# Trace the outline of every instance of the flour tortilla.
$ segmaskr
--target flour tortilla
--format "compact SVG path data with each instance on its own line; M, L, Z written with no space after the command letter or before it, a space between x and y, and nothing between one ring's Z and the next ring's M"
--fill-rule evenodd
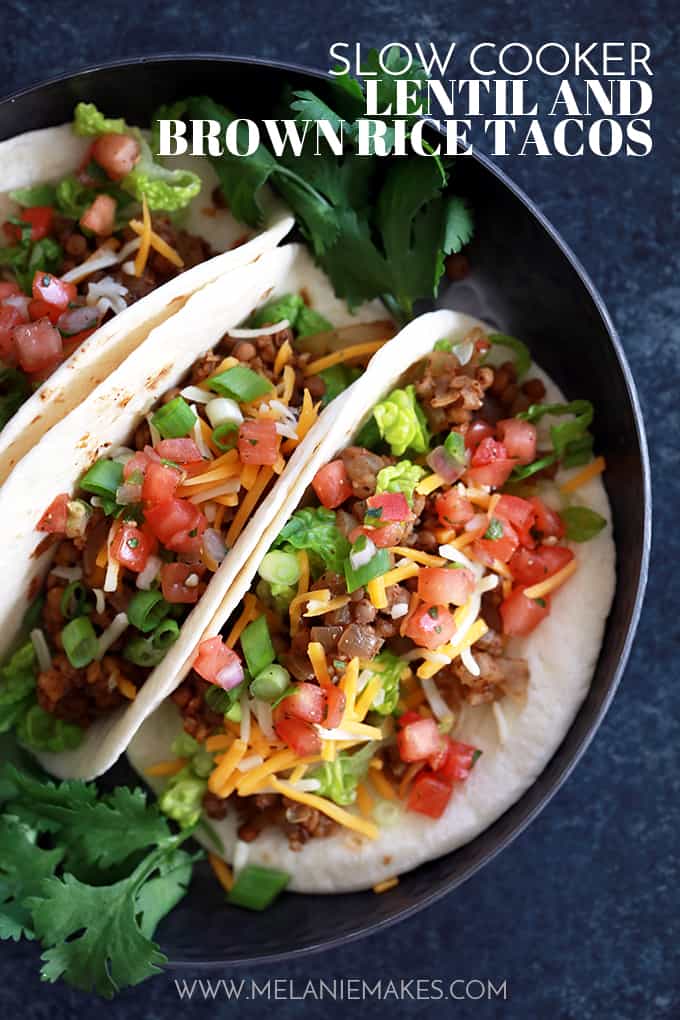
M533 783L559 747L587 693L595 667L615 586L615 554L608 498L599 477L575 492L572 503L589 506L607 519L607 527L591 542L572 545L579 567L566 586L553 595L551 615L528 638L512 640L510 654L527 658L531 675L528 696L522 707L507 698L501 703L508 733L502 742L491 706L464 709L453 736L484 751L467 781L456 790L443 816L437 820L406 811L373 842L342 828L329 838L310 840L301 851L293 852L279 829L265 829L248 848L248 863L280 868L291 874L291 890L309 893L349 892L364 889L466 844L499 818ZM336 419L333 429L320 443L278 516L253 553L249 563L236 580L205 636L218 633L249 587L264 554L296 506L319 466L332 459L351 439L375 403L398 383L406 368L428 353L437 339L460 340L479 321L455 312L437 311L415 320L376 355ZM165 781L146 777L145 770L153 763L168 758L172 739L182 731L179 713L169 701L138 731L127 752L135 770L158 791ZM225 847L225 859L232 861L238 823L233 809L224 821L209 820ZM563 402L563 394L535 364L529 374L546 382L546 402ZM213 851L215 846L198 829L197 838ZM547 418L540 429L549 428ZM563 481L572 471L557 478Z
M215 346L226 331L244 322L255 308L280 295L304 289L311 307L338 327L386 319L385 307L379 302L368 303L352 313L335 298L330 283L301 245L289 245L264 253L256 263L236 269L196 292L172 318L153 329L146 341L66 418L52 428L26 456L0 489L0 512L5 523L5 541L0 552L0 661L5 658L19 633L30 598L50 566L53 549L38 556L37 551L45 536L34 529L36 524L57 493L73 491L82 474L97 458L129 441L138 423L165 392L177 385L196 359ZM59 777L90 779L104 772L121 754L135 730L188 671L187 658L261 536L278 513L278 507L313 454L316 445L342 409L342 402L334 401L320 417L320 426L312 430L294 453L269 497L262 503L184 624L181 636L126 709L111 713L89 729L80 747L73 751L38 755L45 768Z
M293 227L294 219L283 206L265 189L265 228L259 233L249 230L225 209L212 210L212 192L219 182L207 159L182 157L165 161L173 169L190 169L202 178L201 190L188 207L182 224L188 231L207 240L215 251L222 253L174 278L105 323L66 360L19 409L0 433L0 484L4 481L21 457L36 444L43 435L75 407L133 351L142 343L153 329L182 308L192 293L234 268L246 264L277 245ZM92 140L74 135L70 123L60 126L27 133L0 143L0 165L2 172L0 199L0 222L18 213L19 207L8 197L12 190L57 180L77 169Z

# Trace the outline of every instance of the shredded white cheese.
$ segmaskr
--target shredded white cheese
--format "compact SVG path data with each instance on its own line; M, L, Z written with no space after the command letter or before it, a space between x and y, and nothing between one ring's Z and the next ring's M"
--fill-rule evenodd
M237 328L228 330L226 334L235 339L246 339L273 335L289 327L289 320L283 319L275 324L257 328Z
M234 847L233 860L233 872L235 876L246 866L249 855L249 844L242 840L238 839L237 840Z
M136 586L141 590L149 590L159 573L162 563L159 557L154 555L150 555L144 568L137 576Z
M264 760L259 754L254 754L244 758L239 762L237 767L239 772L244 773L262 764Z
M466 669L473 675L477 677L480 676L480 668L473 655L471 649L468 647L461 652L461 660Z
M51 568L51 574L56 577L70 582L80 580L83 575L83 569L79 566L60 566L58 565Z
M105 595L103 590L100 588L94 588L93 592L95 596L95 610L98 615L104 612L106 607Z
M111 546L117 529L118 521L113 521L107 537L107 550L108 554L107 561L107 568L103 588L104 592L112 592L116 591L118 585L119 569L119 563L111 556Z
M494 701L492 704L492 709L498 733L499 741L502 747L505 744L509 736L509 727L505 715L498 701Z
M208 391L203 389L198 386L190 385L180 391L180 395L190 402L206 404L213 399L213 395Z
M249 701L247 691L244 689L240 699L241 717L240 726L240 739L246 744L250 742L251 724L251 715Z
M112 645L116 642L129 625L129 621L126 613L122 612L117 614L110 625L100 636L98 640L98 649L97 658L101 659Z
M441 695L433 679L431 678L426 678L421 681L423 691L434 716L439 722L451 714L450 708Z
M30 632L30 638L35 652L39 667L41 672L48 670L51 665L51 654L44 634L42 630L36 628Z

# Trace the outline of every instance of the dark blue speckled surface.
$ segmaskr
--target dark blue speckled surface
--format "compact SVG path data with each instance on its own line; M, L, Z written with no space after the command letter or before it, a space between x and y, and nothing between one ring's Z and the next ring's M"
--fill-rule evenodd
M326 68L328 43L342 39L382 43L391 39L471 42L519 39L526 42L642 39L652 43L656 93L655 154L644 160L506 158L502 164L563 233L607 301L637 380L648 425L656 488L656 532L650 588L635 647L621 690L600 732L573 777L526 833L479 875L446 900L396 928L333 953L243 976L281 978L479 978L508 983L506 1001L317 1004L313 1000L271 1003L280 1017L377 1014L522 1018L650 1018L680 1016L678 829L680 825L680 754L676 723L680 717L677 674L678 622L678 413L680 289L671 215L670 157L673 125L662 116L671 95L671 63L679 41L672 6L651 0L583 5L572 0L524 5L492 0L486 4L459 2L300 3L190 2L122 2L85 9L82 4L4 0L0 93L103 59L174 50L213 51L271 57ZM58 1019L90 1016L101 1005L66 988L39 985L36 948L3 945L0 978L0 1015ZM110 1018L162 1018L210 1011L211 1015L262 1016L264 1003L179 1004L170 976L164 976L103 1007Z

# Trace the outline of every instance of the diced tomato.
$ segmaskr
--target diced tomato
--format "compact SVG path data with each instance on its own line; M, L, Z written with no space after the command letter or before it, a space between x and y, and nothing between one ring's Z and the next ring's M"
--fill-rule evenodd
M5 361L15 362L17 357L17 353L14 341L14 328L23 323L22 317L18 309L12 306L2 306L0 309L0 358Z
M22 223L31 225L31 241L35 242L49 235L52 228L54 211L52 207L46 206L36 206L22 209L19 218ZM7 222L3 225L5 232L12 243L17 243L21 240L22 228L18 225Z
M499 489L506 483L516 463L514 459L508 459L504 460L499 460L482 466L469 468L466 474L466 477L469 484L480 486L487 485L493 488Z
M557 512L549 507L539 498L533 496L529 501L534 509L535 517L534 529L542 538L551 537L562 538L565 533L565 528L561 518Z
M473 505L469 500L458 493L454 487L437 495L434 504L436 513L443 526L455 528L461 527L468 523L475 515L475 510Z
M146 565L150 552L150 545L148 537L140 528L133 524L123 523L118 529L111 544L110 555L123 566L137 573L141 572Z
M519 538L513 526L505 519L494 513L485 535L500 533L497 538L490 538L482 537L475 542L473 547L475 555L488 566L492 566L494 559L504 563L508 562L519 545Z
M377 524L381 522L403 522L409 520L411 513L408 502L403 493L389 493L385 492L369 497L366 502L369 510L380 510L380 516L374 520L368 515L372 523Z
M100 136L92 145L91 156L105 171L108 177L115 181L121 180L131 171L140 158L140 146L136 139L128 135L117 133L107 133Z
M65 282L58 277L38 270L34 276L32 286L33 299L45 301L62 312L68 307L69 303L75 301L77 296L77 288L73 283Z
M316 473L312 482L312 486L317 496L324 507L331 509L338 507L347 499L352 496L352 487L347 470L342 460L335 460L321 467Z
M239 425L238 444L238 451L241 462L245 464L272 465L277 461L280 438L277 432L275 423L270 419L261 419L257 421L247 420Z
M457 568L437 567L421 567L418 577L418 594L427 604L453 604L459 606L464 604L471 594L475 586L475 579L471 571L464 567Z
M416 776L409 793L407 804L408 809L428 816L434 819L441 817L449 802L452 791L452 786L450 782L434 774L426 768Z
M411 722L399 729L397 733L397 744L401 760L406 762L423 761L428 759L439 751L441 742L441 736L437 724L433 718L418 718L418 720Z
M55 367L62 357L63 349L61 334L45 317L34 322L15 326L13 333L13 337L17 358L22 369L28 373L39 372L45 369Z
M448 738L446 758L438 770L439 777L451 781L462 781L467 778L475 763L476 759L481 752L475 747Z
M199 462L203 459L200 451L194 440L187 438L181 438L177 439L165 439L158 442L154 448L159 457L181 464Z
M28 312L30 320L34 321L47 316L54 325L62 314L59 308L49 304L45 301L41 299L33 299L29 301Z
M274 728L278 737L300 757L318 755L321 751L321 739L318 733L311 724L300 719L282 715L275 720Z
M123 477L125 481L138 472L144 475L150 461L147 455L143 451L138 451L124 464Z
M410 617L406 626L405 633L416 645L433 650L451 639L456 629L454 620L452 615L444 605L422 605Z
M332 684L325 687L326 701L326 714L323 725L329 729L333 729L339 726L342 720L346 703L346 697L343 691L338 687Z
M509 636L525 636L532 632L550 612L550 602L548 598L532 599L526 597L522 588L518 587L511 592L510 596L501 603L500 612L503 623L503 633Z
M161 588L163 596L170 604L194 604L198 599L198 575L196 566L182 563L164 563L161 568ZM188 585L186 581L191 578L196 579L196 583Z
M36 526L36 530L43 532L52 533L64 534L66 529L68 510L69 495L64 493L57 496L45 511Z
M422 718L418 712L414 710L407 710L400 715L397 721L399 726L403 727L408 725L412 722L418 721Z
M508 563L513 578L517 584L529 586L547 578L546 567L540 555L540 549L531 550L521 546L516 551Z
M540 557L546 569L546 575L550 576L556 573L565 567L574 557L573 551L563 546L556 545L554 546L542 545L539 550Z
M497 424L497 434L507 451L508 457L516 459L519 465L527 465L536 459L537 431L535 425L517 418L502 419Z
M142 499L147 506L162 503L172 499L181 481L182 475L178 469L161 463L149 462L144 475L142 490Z
M507 460L508 456L507 450L503 444L490 436L486 436L479 444L472 455L471 464L475 467L484 466L499 461Z
M437 772L447 759L448 753L448 738L440 733L439 740L439 748L428 759L428 766L435 772Z
M363 525L352 530L349 535L350 542L354 543L360 535L364 535L372 541L377 548L387 548L393 546L398 545L402 538L404 533L403 522L391 522L379 527L374 527Z
M503 494L496 504L494 513L511 523L518 535L521 544L529 548L533 548L535 544L531 531L535 521L535 510L530 502L517 496Z
M144 513L152 532L165 547L174 551L187 554L200 551L202 536L207 526L207 521L204 515L194 504L182 499L173 498L161 503L155 504Z
M10 281L0 281L0 303L8 297L22 294L21 288L19 287L17 283Z
M115 199L110 195L102 193L97 195L92 203L81 216L79 222L81 227L89 230L99 237L108 237L113 233L117 204Z
M325 716L325 696L323 690L317 684L304 682L294 685L296 690L285 698L285 713L308 722L320 723Z
M470 425L465 434L465 445L467 449L474 450L485 438L493 438L495 434L494 426L480 419Z
M230 648L224 642L220 637L216 636L202 641L199 646L197 656L192 667L202 678L211 683L228 690L238 685L243 679L244 675L242 665L238 655Z

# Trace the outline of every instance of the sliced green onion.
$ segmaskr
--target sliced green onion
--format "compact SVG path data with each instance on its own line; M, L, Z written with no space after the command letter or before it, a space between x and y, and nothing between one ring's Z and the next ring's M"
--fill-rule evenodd
M232 398L241 403L247 403L264 395L272 390L272 384L263 376L242 365L236 365L206 380L205 386L223 396Z
M140 636L130 640L125 647L123 653L123 657L136 665L143 667L153 667L162 661L165 654L165 649L158 649L154 647L150 638L144 638Z
M270 906L273 902L287 886L290 880L290 875L283 871L255 865L246 865L239 873L227 898L230 903L252 910L263 910Z
M163 438L179 438L187 436L193 428L197 420L196 415L182 396L178 396L158 409L151 418L151 422Z
M243 416L237 402L230 398L222 397L217 397L212 399L205 404L205 412L212 427L216 428L221 425L226 423L230 423L238 426L244 421Z
M300 567L298 557L293 553L278 550L274 550L267 553L263 558L258 569L259 576L268 583L286 586L296 585L300 577Z
M123 481L123 465L115 461L103 459L96 462L84 475L80 483L80 488L89 493L102 497L108 497L115 500L117 490Z
M242 651L249 671L252 676L256 676L260 673L276 659L270 636L266 616L260 616L246 627L242 633L240 639Z
M225 714L232 707L234 700L230 692L225 691L217 685L211 685L205 692L204 699L209 708L213 711L220 714Z
M347 589L349 594L366 585L375 578L380 576L388 571L390 567L390 558L388 550L380 547L368 562L356 569L353 568L349 557L345 560L344 571Z
M290 682L290 674L285 668L277 664L273 663L260 672L250 684L250 692L254 697L267 702L272 702L286 690Z
M236 447L238 438L238 432L239 426L233 422L226 422L214 428L212 432L212 440L221 452L227 452Z
M163 653L176 641L179 636L180 629L178 623L174 620L168 619L164 619L156 628L151 637L151 642L154 649Z
M128 619L133 626L143 633L151 632L157 627L169 612L170 604L165 601L160 591L155 590L137 592L130 601L127 610Z
M205 750L205 748L201 748L192 756L191 763L192 771L200 778L207 779L214 768L214 758L213 754Z
M82 581L77 580L68 584L63 593L60 602L60 608L62 615L67 619L72 619L86 615L89 608L87 602L87 590Z
M96 658L99 648L99 643L92 624L89 618L84 615L71 621L62 629L61 636L63 647L71 665L77 669L88 665Z
M241 722L241 706L239 701L235 701L228 710L224 713L226 718L231 721L237 723Z

